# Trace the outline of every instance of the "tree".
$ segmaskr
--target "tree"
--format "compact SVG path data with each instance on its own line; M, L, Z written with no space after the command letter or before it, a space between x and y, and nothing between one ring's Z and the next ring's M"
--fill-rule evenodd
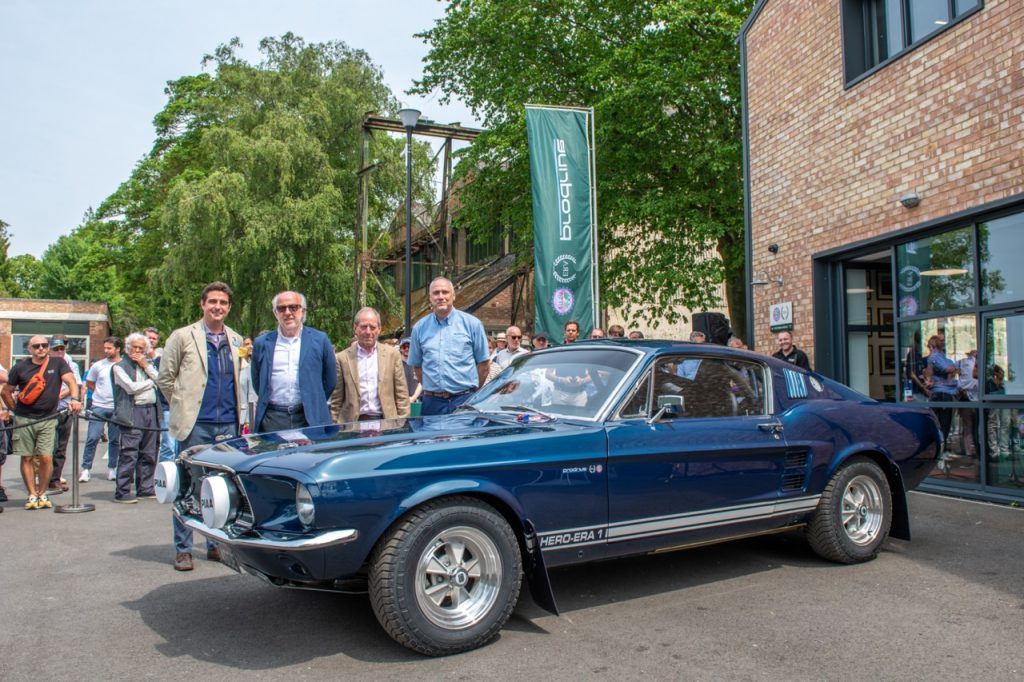
M107 243L110 261L118 266L130 316L167 329L195 320L200 289L214 279L228 282L236 293L230 322L246 334L276 325L270 309L271 297L282 289L295 288L308 296L309 323L325 330L337 341L351 335L349 315L353 274L352 248L362 119L367 111L393 116L399 106L366 54L340 43L306 44L301 38L287 34L260 42L263 61L255 66L237 57L237 38L204 59L207 71L167 83L168 103L155 118L156 138L151 153L138 164L131 176L97 211L95 218L85 228L100 243ZM395 161L383 164L374 175L370 213L376 229L383 227L404 198L404 174L399 158L403 146L400 138L375 137L373 156ZM429 197L430 164L423 144L417 148L417 191Z
M592 106L595 110L602 299L634 319L678 318L677 305L701 310L717 305L716 285L725 279L733 328L744 329L743 228L738 31L755 0L452 0L443 18L421 36L430 46L424 74L414 92L440 91L445 100L460 97L489 128L468 150L459 166L459 177L473 180L462 191L459 221L470 231L481 235L498 223L507 228L520 253L530 253L532 230L524 104Z
M117 269L103 243L91 237L90 231L78 228L69 235L62 236L46 249L39 264L39 274L34 294L42 298L106 302L110 310L112 326L117 329L135 331L134 321L126 311L124 295L119 291Z
M30 298L37 297L36 291L38 284L42 277L43 268L42 263L31 254L22 254L8 260L10 279L8 290L10 296L20 298Z
M13 286L10 262L8 258L8 252L10 243L10 239L8 231L9 224L0 218L0 296L13 296Z

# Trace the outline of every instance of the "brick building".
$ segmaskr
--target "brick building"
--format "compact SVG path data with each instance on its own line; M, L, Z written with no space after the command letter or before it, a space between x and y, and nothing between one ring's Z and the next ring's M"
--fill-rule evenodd
M107 304L79 301L13 298L0 298L0 363L9 368L20 359L28 356L27 344L31 336L41 334L49 337L55 334L65 334L68 338L68 356L77 362L84 373L93 361L103 358L102 347L103 339L110 335L109 313Z
M772 323L791 323L796 343L808 352L816 369L880 400L921 400L935 408L948 433L946 453L927 486L986 498L1024 498L1024 421L1024 270L1017 265L1024 251L1024 4L1018 0L760 0L740 33L743 76L747 243L751 339L760 349L773 349ZM971 392L969 375L951 404L928 387L925 371L928 339L941 335L948 356L970 375L971 352L977 350L978 388ZM788 321L770 318L771 306L790 303L792 314Z

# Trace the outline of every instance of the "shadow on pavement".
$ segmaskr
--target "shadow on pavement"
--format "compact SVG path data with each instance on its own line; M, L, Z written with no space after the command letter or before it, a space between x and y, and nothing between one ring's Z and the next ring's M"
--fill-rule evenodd
M166 565L170 565L174 558L174 551L171 543L168 542L163 544L135 546L121 550L110 552L111 556L125 557L137 560L157 563Z
M271 588L254 578L232 574L224 577L189 580L164 585L151 591L142 599L122 604L139 614L148 627L165 640L156 648L167 657L185 656L244 670L260 670L282 668L340 654L368 662L395 662L423 660L391 640L378 624L365 595L343 595Z

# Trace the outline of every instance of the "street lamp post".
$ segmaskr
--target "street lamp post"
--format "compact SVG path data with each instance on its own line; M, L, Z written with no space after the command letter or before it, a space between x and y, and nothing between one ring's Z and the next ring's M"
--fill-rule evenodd
M402 109L398 113L406 133L406 216L405 273L404 277L405 289L405 310L403 335L408 336L411 332L411 298L412 282L411 253L412 231L412 134L418 122L421 112L415 109Z

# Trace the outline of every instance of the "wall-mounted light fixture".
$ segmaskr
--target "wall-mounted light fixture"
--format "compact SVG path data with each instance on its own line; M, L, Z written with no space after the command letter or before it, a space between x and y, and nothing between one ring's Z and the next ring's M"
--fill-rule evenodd
M782 276L774 277L770 277L767 271L758 271L753 274L753 278L750 282L751 286L764 286L773 282L778 286L783 286L784 280Z
M902 206L908 209L915 208L920 204L921 200L920 196L915 192L911 191L900 197L899 202Z

